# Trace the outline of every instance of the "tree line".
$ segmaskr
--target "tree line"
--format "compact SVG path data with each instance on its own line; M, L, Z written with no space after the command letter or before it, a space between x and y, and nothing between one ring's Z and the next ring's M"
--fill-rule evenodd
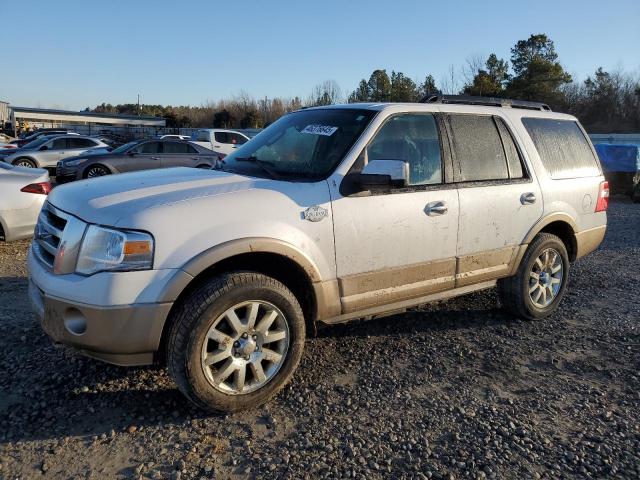
M285 113L305 107L326 105L345 102L418 102L429 95L440 94L459 94L519 99L548 103L552 109L576 115L590 133L619 133L640 131L640 75L621 71L607 72L600 67L584 81L575 81L561 63L553 41L546 34L536 34L517 42L512 48L509 60L501 59L494 52L485 59L470 57L460 69L452 66L437 84L432 74L426 74L420 82L400 72L375 69L367 79L363 78L354 90L344 95L336 81L327 80L315 86L307 97L257 99L244 92L237 96L195 107L127 104L119 105L102 104L94 108L95 112L159 116L167 118L167 126L174 127L262 128L276 120Z

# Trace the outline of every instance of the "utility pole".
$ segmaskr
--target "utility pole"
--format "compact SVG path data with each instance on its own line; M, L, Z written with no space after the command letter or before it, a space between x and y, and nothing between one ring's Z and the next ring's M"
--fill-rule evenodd
M138 112L138 116L142 115L141 114L140 101L140 94L138 94L137 97L137 103L138 109L137 107Z

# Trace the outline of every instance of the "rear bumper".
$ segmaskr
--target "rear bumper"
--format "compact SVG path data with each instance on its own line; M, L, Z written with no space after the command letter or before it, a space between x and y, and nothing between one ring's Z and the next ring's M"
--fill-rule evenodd
M43 204L46 199L46 195L33 195L34 199L33 203L27 208L21 209L0 211L0 217L2 217L2 224L4 231L6 241L10 241L28 238L33 236L35 226Z
M111 307L104 307L79 303L47 295L30 279L29 286L29 295L34 310L39 317L42 328L54 342L72 347L84 354L114 364L126 366L152 364L154 357L154 353L158 350L163 327L172 303L139 304Z
M596 250L603 240L606 232L606 224L601 226L586 230L575 234L576 246L576 260Z

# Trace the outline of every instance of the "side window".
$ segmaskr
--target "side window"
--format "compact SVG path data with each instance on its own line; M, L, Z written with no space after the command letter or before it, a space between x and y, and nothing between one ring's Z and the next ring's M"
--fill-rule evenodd
M205 142L211 141L210 140L209 132L208 131L200 130L202 131L197 131L196 136L196 141Z
M163 153L168 154L184 154L191 153L189 145L185 143L175 142L163 142Z
M461 114L450 114L448 118L452 134L452 152L460 170L454 173L455 180L460 182L471 181L502 180L510 179L505 151L493 117L488 116Z
M243 136L239 134L235 133L229 133L230 143L238 145L241 145L247 142L247 139Z
M226 132L215 132L215 141L219 143L226 143L224 144L231 143L231 142L229 138L229 134Z
M69 147L67 147L71 149L90 148L96 146L95 142L91 140L82 138L70 138L68 139L69 143Z
M54 140L54 141L50 143L50 149L53 150L63 150L67 148L67 139L65 138L59 138Z
M186 144L188 151L187 153L192 154L197 154L200 152L192 145Z
M409 185L418 185L438 184L442 182L441 155L438 131L434 116L430 114L402 114L390 118L381 128L366 149L365 153L367 162L374 160L402 160L409 163Z
M542 162L552 179L561 179L594 176L600 175L600 169L596 158L583 132L574 120L560 120L544 118L522 118L523 123L534 143Z
M509 172L509 178L513 179L522 178L526 175L523 174L523 162L519 152L516 146L513 138L508 128L502 119L498 117L494 117L494 119L498 128L499 132L506 155Z
M138 146L135 150L136 153L147 154L156 154L162 152L161 142L147 142Z

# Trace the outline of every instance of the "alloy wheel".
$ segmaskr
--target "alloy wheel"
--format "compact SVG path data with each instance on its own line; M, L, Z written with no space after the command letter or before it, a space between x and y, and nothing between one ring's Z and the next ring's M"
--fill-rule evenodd
M256 391L272 379L283 365L289 348L290 336L288 323L283 313L274 305L268 302L257 300L253 300L237 304L227 310L215 320L208 330L201 352L201 365L208 381L215 389L227 394L238 395Z
M541 252L534 262L529 275L529 296L536 307L540 308L544 308L548 306L554 301L561 289L563 280L564 270L563 260L559 252L552 248L547 248Z

